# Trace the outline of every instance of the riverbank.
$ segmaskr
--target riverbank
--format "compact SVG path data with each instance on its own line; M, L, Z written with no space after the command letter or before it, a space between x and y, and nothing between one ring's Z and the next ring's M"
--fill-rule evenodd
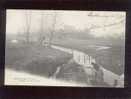
M73 56L69 54L58 50L53 49L49 47L48 48L41 46L42 47L38 46L32 45L28 47L23 45L23 46L20 47L16 46L7 46L6 49L5 62L6 68L10 68L18 71L23 71L38 75L42 75L48 77L52 76L55 71L56 71L57 67L62 65L63 64L67 63L72 57Z

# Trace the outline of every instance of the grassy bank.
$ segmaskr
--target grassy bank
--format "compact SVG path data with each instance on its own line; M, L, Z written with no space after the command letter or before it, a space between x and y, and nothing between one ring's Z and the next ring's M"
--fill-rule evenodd
M34 45L28 46L22 45L18 44L20 45L7 45L6 47L5 64L7 68L15 69L17 70L29 72L34 74L43 75L48 77L53 75L53 74L56 70L57 67L63 64L64 64L69 61L72 57L72 56L66 53L50 48L46 48L41 46Z

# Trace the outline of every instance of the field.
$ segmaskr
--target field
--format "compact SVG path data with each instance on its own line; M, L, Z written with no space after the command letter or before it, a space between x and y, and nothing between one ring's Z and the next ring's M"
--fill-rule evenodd
M42 75L48 77L52 76L53 74L56 70L58 66L60 66L65 63L69 61L72 57L72 56L66 53L60 51L54 50L56 49L42 47L35 45L27 46L20 44L19 45L13 44L14 45L9 44L6 48L6 53L5 60L6 58L5 62L6 68L10 68L16 70L23 71L34 74L38 75Z

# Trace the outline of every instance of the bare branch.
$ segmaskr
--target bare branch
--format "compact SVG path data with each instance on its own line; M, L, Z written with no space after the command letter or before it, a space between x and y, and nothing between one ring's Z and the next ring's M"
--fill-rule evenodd
M125 20L121 19L123 20L121 20L118 22L113 23L101 26L93 25L89 28L88 27L89 30L93 29L102 28L109 27L120 24L125 22Z

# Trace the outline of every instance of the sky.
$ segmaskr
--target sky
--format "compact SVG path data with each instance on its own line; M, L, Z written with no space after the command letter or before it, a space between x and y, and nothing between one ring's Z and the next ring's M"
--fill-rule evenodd
M88 28L90 28L94 26L99 26L99 28L92 29L90 33L95 36L99 37L104 36L104 37L109 36L114 36L124 35L125 33L125 23L126 13L124 12L120 12L102 11L73 11L55 10L57 11L51 10L12 10L7 10L7 15L6 20L7 18L6 29L6 33L8 34L13 33L11 34L23 33L25 32L27 27L26 24L26 20L27 20L26 16L31 17L30 24L30 32L35 32L35 33L40 31L42 22L41 21L41 17L43 17L43 26L44 30L47 30L51 28L56 16L56 24L55 29L62 29L66 28L64 26L66 25L74 27L77 30L83 31ZM113 23L118 23L118 24L106 27L104 27L110 24L115 24ZM123 21L120 23L121 19ZM103 17L103 16L107 16L108 17Z

